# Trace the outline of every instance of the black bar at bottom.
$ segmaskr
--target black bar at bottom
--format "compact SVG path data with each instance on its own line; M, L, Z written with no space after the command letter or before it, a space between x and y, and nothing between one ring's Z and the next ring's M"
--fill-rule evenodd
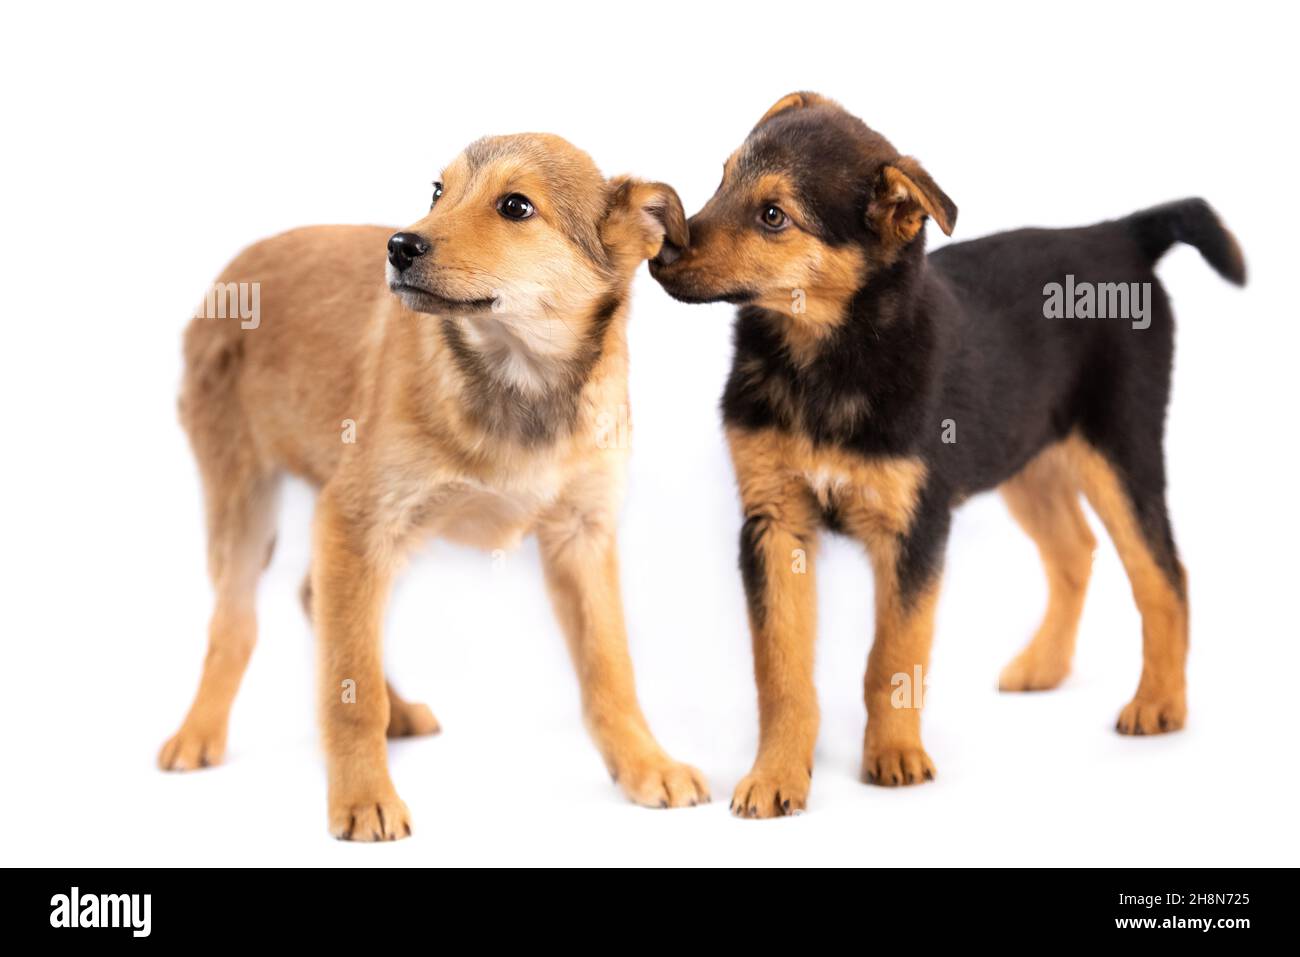
M619 935L618 926L652 946L674 927L731 928L740 937L785 923L798 934L813 934L810 923L879 941L872 928L904 945L910 928L935 943L952 936L971 941L1070 941L1125 937L1185 943L1194 938L1229 945L1261 930L1272 938L1294 936L1291 901L1295 870L1179 869L1124 870L898 869L814 875L785 870L717 876L630 872L594 882L584 875L549 878L544 885L527 876L517 887L509 874L451 876L408 869L197 869L169 870L8 870L0 905L8 931L45 933L89 943L164 941L210 945L291 934L295 943L363 941L485 922L488 939L500 945L516 934L541 947L586 940L584 947Z

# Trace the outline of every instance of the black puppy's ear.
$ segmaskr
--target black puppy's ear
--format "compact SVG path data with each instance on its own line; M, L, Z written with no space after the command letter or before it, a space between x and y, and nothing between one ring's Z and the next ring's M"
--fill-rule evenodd
M815 93L806 91L799 91L788 94L780 99L763 115L755 126L756 129L778 114L791 109L803 108L823 104L834 103L827 98Z
M899 157L882 167L867 209L868 226L872 228L887 242L905 244L914 239L921 229L926 216L931 217L946 235L951 235L957 216L957 207L913 157Z
M633 265L647 259L658 258L671 262L689 245L689 234L684 210L676 191L666 184L640 181L627 176L611 179L607 211L601 227L601 240L614 256L631 258Z

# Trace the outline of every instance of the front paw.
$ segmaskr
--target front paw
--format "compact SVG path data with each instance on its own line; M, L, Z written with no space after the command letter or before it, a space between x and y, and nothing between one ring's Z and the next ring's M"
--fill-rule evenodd
M737 786L731 804L732 813L739 817L754 818L767 818L800 814L805 811L811 782L811 769L800 765L768 769L756 765L751 771Z
M862 780L866 783L887 786L911 785L934 779L936 773L934 763L919 743L915 746L896 747L868 746L864 754Z
M337 799L331 795L329 806L329 828L331 835L340 840L371 842L395 840L411 836L410 814L405 804L394 792L388 792L373 797L353 795Z
M164 771L183 771L209 767L222 761L226 747L226 730L225 726L207 727L187 723L163 745L158 756L158 766Z
M664 808L694 806L711 800L705 777L694 767L673 761L664 754L653 757L625 760L612 773L613 778L627 797L636 804L647 807Z
M1187 712L1185 696L1180 693L1160 699L1136 697L1123 709L1117 721L1116 730L1124 735L1145 735L1165 733L1181 729L1185 724Z

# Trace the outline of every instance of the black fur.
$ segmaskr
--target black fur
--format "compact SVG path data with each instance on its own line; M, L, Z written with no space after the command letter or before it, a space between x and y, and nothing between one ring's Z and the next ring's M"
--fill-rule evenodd
M756 627L762 627L765 620L765 608L763 600L766 584L766 568L761 548L761 541L768 518L756 515L748 517L742 527L740 535L739 564L750 613Z
M1154 557L1179 592L1184 586L1164 502L1163 432L1172 363L1174 318L1153 266L1174 242L1189 242L1228 280L1243 284L1246 270L1236 243L1203 199L1182 200L1092 226L1070 229L1025 229L954 244L926 256L923 230L902 247L889 247L890 232L872 217L873 202L884 201L884 167L892 165L925 182L951 222L957 209L915 162L899 156L887 140L835 105L816 105L779 112L758 126L738 153L714 202L689 223L693 246L675 263L652 263L652 272L672 295L690 301L757 298L734 291L762 284L761 276L708 275L706 244L724 216L730 229L759 229L754 210L743 207L745 179L776 172L792 185L811 232L828 247L858 246L868 271L839 325L811 353L792 354L785 335L791 317L742 304L734 328L735 363L721 403L727 425L747 430L775 428L865 456L913 456L927 467L911 528L900 545L897 573L906 600L932 579L941 563L953 505L1010 478L1042 449L1076 432L1103 456L1120 477ZM1123 318L1045 318L1045 287L1069 276L1077 283L1149 283L1149 326L1139 329ZM750 539L742 534L742 566L752 566ZM954 427L956 442L943 441Z
M895 264L870 279L851 301L846 318L809 363L799 364L788 351L778 329L788 318L743 306L734 327L735 359L721 407L728 425L804 432L820 445L839 446L863 455L918 456L929 474L897 569L905 596L929 580L941 563L950 507L970 495L999 485L1048 445L1076 430L1118 470L1160 566L1181 591L1182 578L1164 505L1163 426L1170 385L1174 322L1167 298L1153 270L1155 259L1177 240L1192 242L1226 278L1244 282L1244 268L1234 243L1202 200L1185 200L1091 227L1058 230L1024 229L948 246L926 257L919 237ZM1063 281L1068 273L1081 283L1150 283L1151 326L1136 330L1124 319L1043 318L1044 285ZM851 422L836 411L857 405L867 412ZM955 424L956 442L942 442L946 419ZM772 401L773 389L791 401Z

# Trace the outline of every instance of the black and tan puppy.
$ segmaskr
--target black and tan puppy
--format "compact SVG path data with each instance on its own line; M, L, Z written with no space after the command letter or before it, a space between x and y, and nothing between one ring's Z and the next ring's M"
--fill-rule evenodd
M950 234L958 209L920 165L836 104L814 94L794 93L774 104L726 164L721 187L689 224L690 248L662 252L651 271L670 294L686 302L737 302L734 363L721 405L744 510L740 562L748 600L760 704L760 744L755 766L734 792L733 809L744 816L765 817L801 810L809 789L819 714L812 680L815 606L812 558L818 531L823 526L861 540L870 552L876 580L876 635L866 674L865 780L888 785L917 783L935 774L920 737L920 712L894 690L927 664L951 509L970 495L997 487L1040 550L1051 586L1047 614L1039 631L1000 677L1004 691L1054 688L1068 672L1095 542L1079 505L1081 492L1101 517L1126 567L1143 621L1143 670L1136 694L1118 718L1121 733L1148 734L1179 729L1186 718L1184 667L1188 643L1187 587L1166 514L1162 434L1169 391L1174 321L1152 266L1174 242L1189 242L1224 278L1243 284L1246 272L1238 246L1203 200L1185 200L1084 229L1025 229L949 246L926 257L923 227L927 216ZM1089 287L1115 304L1123 292L1132 317L1074 318L1048 318L1047 291Z

